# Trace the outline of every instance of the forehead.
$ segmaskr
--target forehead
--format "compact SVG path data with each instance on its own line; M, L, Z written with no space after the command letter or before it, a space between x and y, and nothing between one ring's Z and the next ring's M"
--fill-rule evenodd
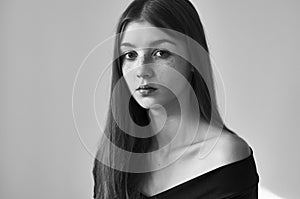
M146 21L139 22L133 21L135 22L130 22L125 29L125 30L122 36L121 43L121 47L123 43L128 43L140 48L145 47L151 47L151 44L159 44L159 42L155 42L158 41L165 41L160 43L169 43L178 46L184 45L184 42L178 33L178 37L174 30L173 31L161 28L156 27ZM172 32L172 34L169 33Z

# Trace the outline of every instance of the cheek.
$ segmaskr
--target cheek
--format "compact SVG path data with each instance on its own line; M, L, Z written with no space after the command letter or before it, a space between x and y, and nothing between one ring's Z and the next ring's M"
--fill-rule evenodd
M180 72L186 79L188 75L190 70L189 71L189 67L187 61L180 57L176 57L176 67L175 69L179 72Z
M163 60L157 61L158 66L159 65L162 65L166 67L170 67L176 69L176 64L177 66L176 59L177 58L173 57L167 60Z
M135 80L135 76L133 72L126 68L122 68L122 71L124 80L128 87L131 92L135 89L136 85L134 84L136 84Z
M167 60L162 60L157 62L157 65L163 66L165 67L161 67L162 69L158 75L168 75L170 71L168 73L168 68L170 68L174 69L178 72L180 73L186 78L188 74L188 66L187 62L183 59L179 57L173 57Z
M133 78L134 74L136 70L134 70L134 62L130 62L124 61L122 65L122 72L123 76L126 80L126 82L128 78L128 81Z
M169 96L174 96L174 93L177 97L186 87L187 82L188 84L188 79L186 78L187 72L187 68L188 68L186 63L185 60L175 57L170 58L172 59L164 60L160 60L160 61L156 63L156 65L158 69L157 73L158 81L161 82L164 87L166 87L165 93ZM180 75L180 77L177 76Z
M171 71L175 69L176 71L176 62L175 58L171 58L167 60L158 60L155 62L156 74L159 81L163 81L163 82L169 79L173 79L170 76Z
M127 62L123 62L122 67L121 65L122 69L122 73L125 74L130 70L132 64Z

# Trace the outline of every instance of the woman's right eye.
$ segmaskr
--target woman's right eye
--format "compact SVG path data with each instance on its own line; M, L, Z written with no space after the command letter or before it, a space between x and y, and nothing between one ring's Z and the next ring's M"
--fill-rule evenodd
M137 56L137 53L131 51L131 52L124 53L123 55L123 59L129 60L130 61L134 60Z

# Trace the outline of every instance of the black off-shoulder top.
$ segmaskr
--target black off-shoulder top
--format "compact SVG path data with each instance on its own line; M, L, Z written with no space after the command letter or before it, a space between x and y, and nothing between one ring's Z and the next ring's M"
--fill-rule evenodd
M142 194L145 199L258 199L258 188L259 176L257 172L255 161L253 155L253 151L250 146L251 154L247 158L222 166L201 175L167 190L150 197L148 197Z

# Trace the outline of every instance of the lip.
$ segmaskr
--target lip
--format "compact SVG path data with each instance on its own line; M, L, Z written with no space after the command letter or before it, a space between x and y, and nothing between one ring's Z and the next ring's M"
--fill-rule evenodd
M153 85L155 84L143 84L141 85L136 89L137 93L138 93L143 97L151 96L156 94L158 89L158 88Z
M136 89L137 91L142 90L155 90L159 89L157 88L152 84L143 84L141 85Z
M138 89L137 91L140 95L144 97L154 95L156 93L157 89Z

